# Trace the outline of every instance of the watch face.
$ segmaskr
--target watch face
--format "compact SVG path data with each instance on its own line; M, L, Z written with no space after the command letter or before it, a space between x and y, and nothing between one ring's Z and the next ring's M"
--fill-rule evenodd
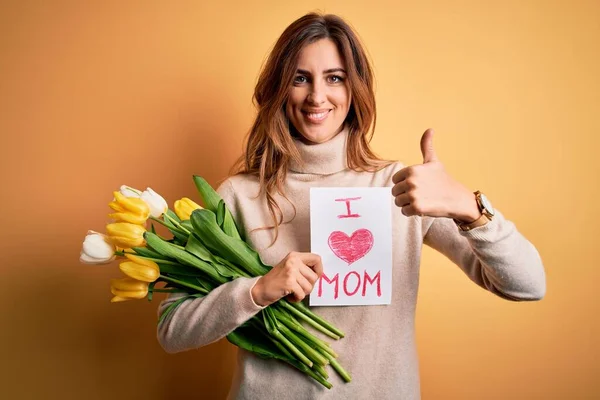
M480 195L482 205L483 205L486 210L492 215L496 214L495 213L495 211L487 197L483 194Z

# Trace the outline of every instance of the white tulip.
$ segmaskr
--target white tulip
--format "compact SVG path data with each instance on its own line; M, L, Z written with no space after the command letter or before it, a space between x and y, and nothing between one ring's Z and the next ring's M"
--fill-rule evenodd
M146 202L150 209L150 213L153 217L158 218L168 209L168 205L164 198L150 188L149 187L143 192L123 184L120 188L120 193L127 197L131 197L140 198Z
M150 213L153 217L158 218L167 211L168 205L165 199L149 187L141 194L140 198L146 202L150 209Z
M90 230L89 230L83 243L83 247L80 254L80 262L87 264L94 264L96 265L109 263L115 259L115 246L111 244L106 235Z
M134 188L124 185L123 184L120 188L120 192L123 196L128 197L140 198L142 192Z

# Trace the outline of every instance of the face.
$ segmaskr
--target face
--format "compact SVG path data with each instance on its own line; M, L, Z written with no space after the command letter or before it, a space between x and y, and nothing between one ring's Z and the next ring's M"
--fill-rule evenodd
M314 144L327 142L341 131L350 107L351 99L345 67L341 56L334 42L329 39L322 39L304 47L300 53L295 77L291 88L286 106L286 115L295 128L306 141Z

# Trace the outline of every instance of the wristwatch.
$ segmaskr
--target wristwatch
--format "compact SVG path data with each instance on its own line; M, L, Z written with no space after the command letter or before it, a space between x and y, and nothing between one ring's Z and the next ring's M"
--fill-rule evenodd
M455 219L454 221L460 230L465 231L469 231L477 227L483 226L492 220L495 214L495 211L491 203L485 195L479 191L474 192L479 210L481 212L481 216L476 220L470 223L466 223L459 221Z

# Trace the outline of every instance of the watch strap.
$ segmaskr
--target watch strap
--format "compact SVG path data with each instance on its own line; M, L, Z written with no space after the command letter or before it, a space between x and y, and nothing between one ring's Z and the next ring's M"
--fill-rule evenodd
M490 222L490 218L488 218L486 214L482 213L480 217L476 220L470 223L465 223L457 220L453 220L461 231L469 231L475 228L485 225L489 222Z

